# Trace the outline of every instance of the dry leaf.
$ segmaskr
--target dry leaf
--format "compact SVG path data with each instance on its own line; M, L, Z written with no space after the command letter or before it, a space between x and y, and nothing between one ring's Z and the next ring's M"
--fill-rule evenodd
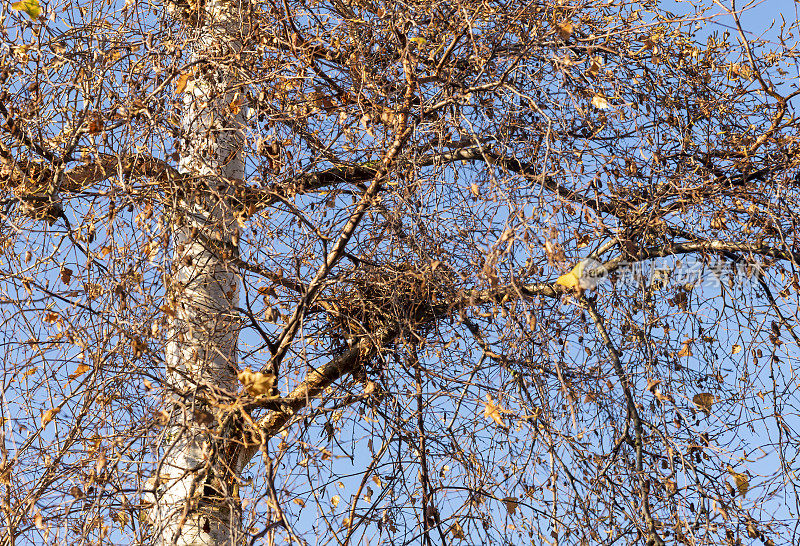
M95 468L98 475L102 473L106 468L107 464L107 458L104 452L100 451L96 459Z
M68 379L73 380L91 369L89 365L85 363L80 363L76 369L73 373L69 374Z
M649 378L647 382L646 390L652 393L656 393L656 387L662 383L662 382L663 381L650 378Z
M690 339L683 342L683 345L677 354L678 357L687 357L692 356L692 352L690 346L694 339Z
M190 75L189 73L183 73L177 78L176 83L176 93L179 94L184 92L187 86Z
M12 463L6 463L0 467L0 484L7 485L11 484L11 477L12 473L13 465Z
M340 499L341 498L337 495L331 498L331 504L333 508L336 508L338 506Z
M169 317L171 318L175 318L176 314L176 313L175 309L167 304L164 304L159 307L160 312L161 311Z
M749 489L749 479L747 475L742 473L738 473L728 464L727 469L733 478L737 489L740 495L745 496L745 495Z
M598 57L592 57L590 66L587 71L592 77L596 77L599 73L602 66L602 60Z
M46 527L43 521L43 518L40 511L37 510L34 515L34 523L37 529L41 530L45 530L47 528Z
M607 100L603 95L599 94L595 94L592 99L591 103L595 108L602 109L608 109L610 106Z
M701 410L708 414L710 413L712 405L716 401L714 396L709 393L699 393L694 396L692 400L695 405Z
M48 410L44 412L41 418L41 428L45 428L48 423L52 421L55 416L60 412L60 408L56 407Z
M556 25L559 36L564 40L567 40L572 34L574 30L572 23L568 21L564 21Z
M509 414L514 413L509 410L503 408L495 403L491 395L487 393L486 395L487 401L485 404L484 417L488 419L492 419L497 425L503 428L507 428L507 426L503 420L502 414Z
M243 385L246 392L252 396L258 396L271 393L274 384L275 376L271 373L253 372L249 367L237 373L237 377L239 381Z
M712 499L712 510L719 513L723 518L726 522L730 517L728 512L724 504L720 501Z
M518 497L507 497L503 499L508 515L513 515L518 507Z
M61 317L58 313L51 311L47 311L49 312L46 312L43 318L44 322L50 324L56 323L61 321Z
M739 353L742 349L742 347L738 344L736 344L732 346L731 354L735 354Z
M42 12L42 10L38 0L21 0L11 4L12 9L22 11L28 15L32 20L38 19Z
M60 272L60 277L63 283L68 284L70 281L73 274L73 272L70 268L64 267L63 267Z
M461 526L458 521L455 521L448 531L455 538L461 540L465 540L465 535Z

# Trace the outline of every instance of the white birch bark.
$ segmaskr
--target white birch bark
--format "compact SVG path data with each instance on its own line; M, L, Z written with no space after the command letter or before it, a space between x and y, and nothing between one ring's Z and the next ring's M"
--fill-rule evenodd
M170 318L169 339L166 349L166 377L172 393L171 406L172 418L165 436L162 463L149 485L157 491L152 497L151 519L153 542L158 545L203 546L230 546L241 543L240 504L233 487L241 470L224 437L225 431L210 432L217 423L199 423L197 415L214 408L202 405L209 393L203 387L209 385L235 392L239 322L236 310L240 285L237 269L230 262L230 253L237 251L238 229L236 214L229 200L229 179L243 179L243 160L241 155L244 89L239 86L235 65L228 62L241 51L241 5L213 0L205 5L205 15L198 27L193 55L194 60L206 59L189 79L184 91L183 128L184 136L179 171L195 176L196 188L176 192L176 221L172 232L174 248L172 278L166 292L172 295L175 316Z

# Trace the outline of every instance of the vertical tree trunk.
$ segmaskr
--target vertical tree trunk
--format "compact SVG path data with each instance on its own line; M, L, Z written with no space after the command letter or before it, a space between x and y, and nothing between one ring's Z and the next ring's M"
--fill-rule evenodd
M242 139L244 89L237 85L236 63L230 62L241 52L241 6L213 0L206 4L196 31L193 59L198 62L184 89L180 172L194 176L191 184L175 192L175 220L172 233L174 249L172 275L167 291L172 307L166 356L166 377L172 393L170 422L165 439L161 465L150 484L156 491L151 509L154 543L162 545L234 545L241 532L240 504L234 489L241 467L227 446L224 427L212 422L213 405L208 403L210 388L218 387L236 392L237 348L239 321L236 311L240 282L236 268L230 264L231 253L237 253L238 231L236 212L231 206L229 180L243 179Z

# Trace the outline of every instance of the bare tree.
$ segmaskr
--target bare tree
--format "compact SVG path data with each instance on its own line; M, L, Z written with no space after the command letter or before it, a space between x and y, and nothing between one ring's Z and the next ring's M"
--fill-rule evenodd
M3 191L0 295L4 356L0 473L3 545L70 544L242 545L247 544L735 544L798 543L798 305L798 146L788 69L796 62L798 23L782 26L771 43L752 36L744 23L748 7L698 1L690 14L671 14L650 0L375 2L371 0L250 2L182 0L165 4L23 0L1 7L0 187Z

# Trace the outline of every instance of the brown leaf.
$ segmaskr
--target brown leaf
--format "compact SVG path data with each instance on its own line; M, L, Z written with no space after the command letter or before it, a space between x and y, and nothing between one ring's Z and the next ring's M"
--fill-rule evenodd
M183 93L186 88L190 75L189 73L183 73L177 78L176 83L176 93L178 94Z
M37 510L34 515L34 523L37 529L41 530L45 530L46 526L43 521L43 518L40 511Z
M76 371L68 375L69 380L73 380L85 373L91 369L89 365L85 363L82 363L77 366Z
M61 322L62 318L57 312L49 311L44 315L43 319L45 323L52 324L57 322Z
M651 378L649 378L647 382L646 390L652 393L655 393L656 387L662 383L662 381Z
M728 464L727 469L728 471L733 478L736 485L738 491L741 496L745 496L749 489L749 479L747 475L742 473L738 473Z
M518 497L507 497L503 499L508 515L513 515L518 507Z
M694 339L690 339L683 342L683 345L677 354L678 358L692 356L692 353L690 345L693 343Z
M11 463L7 463L0 466L0 484L9 485L11 481L11 479L13 464Z
M494 401L491 395L487 393L486 395L487 401L485 404L484 413L484 417L492 420L499 426L503 428L507 428L507 426L503 420L502 414L509 414L514 413L509 410L503 408L496 403Z
M573 24L568 21L564 21L556 24L557 30L559 37L566 41L572 34L574 30Z
M599 57L592 57L590 66L587 71L592 77L597 77L599 73L602 66L602 59Z
M56 407L48 410L42 414L41 421L41 428L45 428L48 423L52 421L55 416L60 412L60 408Z
M710 393L699 393L694 395L692 400L695 405L701 410L707 413L710 413L712 406L716 400L714 396Z
M95 464L95 468L98 474L101 474L105 469L107 465L107 458L104 452L100 451L98 454Z
M461 526L459 522L457 521L449 528L448 532L452 534L453 538L461 540L465 540L465 535Z
M70 281L73 274L73 272L70 268L66 267L62 267L60 273L60 277L63 283L68 284Z
M237 373L237 377L239 381L243 385L246 392L252 396L258 396L271 393L274 383L275 377L272 373L254 372L249 368L246 368Z
M712 499L712 510L719 513L726 522L730 517L730 516L724 504L720 501Z

